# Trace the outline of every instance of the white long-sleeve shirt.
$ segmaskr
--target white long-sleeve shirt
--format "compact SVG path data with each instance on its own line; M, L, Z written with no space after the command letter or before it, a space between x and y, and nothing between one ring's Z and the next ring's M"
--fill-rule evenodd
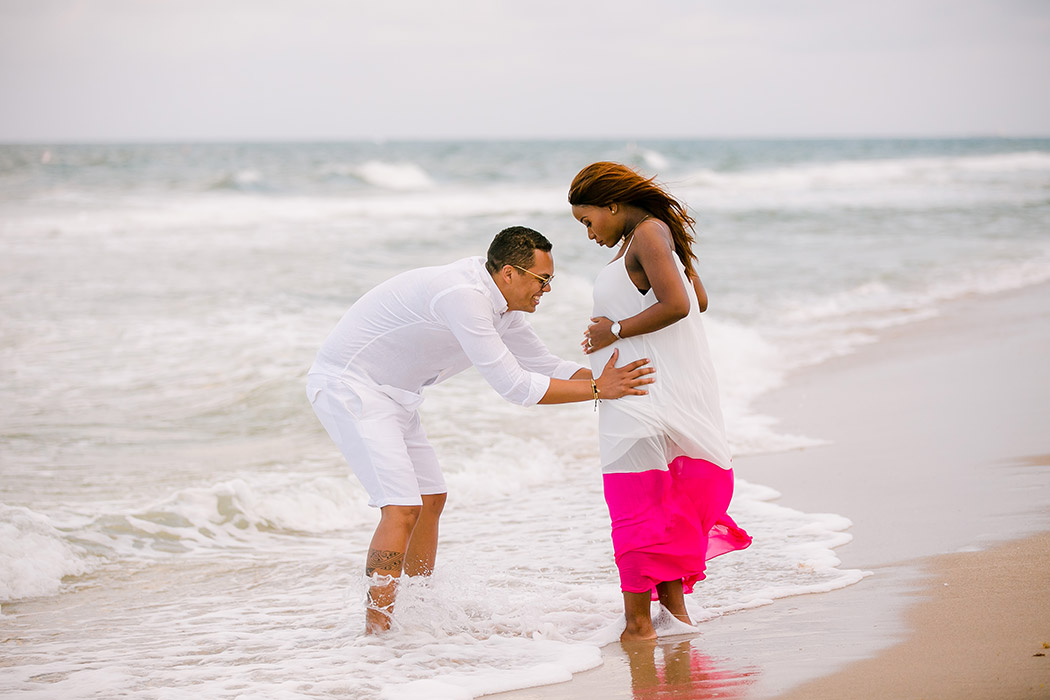
M536 404L549 389L550 378L568 379L583 366L554 356L539 339L521 311L508 311L507 302L485 267L483 258L473 256L442 266L421 268L401 273L367 292L348 310L322 345L310 372L371 385L410 409L421 403L423 388L443 381L474 365L485 379L506 400L526 406Z

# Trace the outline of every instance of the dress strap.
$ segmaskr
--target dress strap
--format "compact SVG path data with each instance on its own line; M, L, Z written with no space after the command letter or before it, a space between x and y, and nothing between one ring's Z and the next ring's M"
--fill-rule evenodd
M633 235L632 235L639 225L653 216L647 214L634 225L631 230L625 235L630 237L627 241L623 253L620 257L625 257L633 240Z

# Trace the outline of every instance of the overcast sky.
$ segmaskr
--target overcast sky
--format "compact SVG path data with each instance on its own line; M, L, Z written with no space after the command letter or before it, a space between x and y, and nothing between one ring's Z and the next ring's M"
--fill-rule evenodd
M1050 0L523 0L0 0L0 141L301 140L394 138L677 137L1050 135Z

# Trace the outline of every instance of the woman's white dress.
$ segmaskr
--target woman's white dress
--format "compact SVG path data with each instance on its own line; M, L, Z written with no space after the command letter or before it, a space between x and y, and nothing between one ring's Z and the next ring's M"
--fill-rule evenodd
M644 357L652 360L656 382L647 386L648 394L601 402L599 420L600 450L605 495L611 518L613 544L623 592L649 593L655 601L659 583L682 580L683 590L690 594L696 581L703 579L707 559L751 545L751 537L726 514L733 493L733 475L719 399L719 392L697 299L680 260L675 261L691 302L689 316L657 332L622 339L590 355L594 375L599 376L614 349L619 349L618 366ZM653 291L641 294L627 274L625 253L602 270L595 281L593 315L619 321L635 315L657 302Z

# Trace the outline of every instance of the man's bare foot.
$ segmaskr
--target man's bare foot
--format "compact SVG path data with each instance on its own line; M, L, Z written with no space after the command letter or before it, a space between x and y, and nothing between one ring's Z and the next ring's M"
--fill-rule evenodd
M368 577L370 584L366 595L365 608L365 635L388 631L391 625L399 579L398 577L373 572Z
M388 631L391 627L392 615L392 605L384 609L370 605L366 607L365 616L365 634L368 635L376 634Z

